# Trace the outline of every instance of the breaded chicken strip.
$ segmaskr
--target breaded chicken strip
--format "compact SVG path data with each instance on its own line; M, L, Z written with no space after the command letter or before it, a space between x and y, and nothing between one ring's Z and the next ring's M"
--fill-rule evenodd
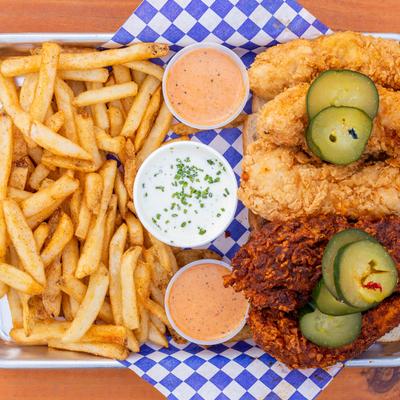
M276 145L289 146L298 146L312 154L308 149L305 139L305 133L308 123L308 118L306 110L306 95L310 85L307 83L303 83L286 90L264 105L258 113L257 120L257 133L259 138L265 138L267 141ZM382 152L386 153L388 157L396 160L389 160L389 162L396 165L400 165L400 93L378 86L379 98L380 100L379 111L374 121L373 130L363 155L373 155Z
M249 71L249 75L251 88L255 94L268 100L273 98L287 88L291 87L304 82L310 82L319 72L330 69L352 69L363 73L371 77L378 84L395 89L400 89L400 45L398 41L373 37L351 32L339 32L312 40L300 39L272 47L257 56Z
M242 165L243 170L240 189L238 193L241 201L253 212L268 220L286 220L307 215L328 214L338 214L355 217L365 216L378 217L388 214L395 214L400 215L400 169L378 161L369 164L361 161L353 163L347 166L339 166L323 163L312 158L306 153L282 146L277 147L264 140L260 139L249 146Z
M386 333L400 324L400 295L394 294L374 308L364 313L362 319L362 328L360 336L353 343L334 349L325 348L314 344L306 339L301 333L296 313L272 312L268 309L260 310L251 310L249 315L248 322L253 334L254 340L264 351L292 368L303 368L326 367L356 357L369 348L372 344Z
M239 249L232 261L233 272L225 278L225 284L233 286L236 291L242 291L255 309L266 308L277 311L291 312L302 307L309 301L312 291L322 275L321 266L323 253L330 239L338 232L351 228L360 229L367 232L385 247L392 257L400 274L400 216L388 215L378 219L364 218L358 220L351 220L339 215L332 215L322 216L316 216L297 218L286 221L265 222L262 228L253 231L248 242ZM400 290L399 283L396 290Z

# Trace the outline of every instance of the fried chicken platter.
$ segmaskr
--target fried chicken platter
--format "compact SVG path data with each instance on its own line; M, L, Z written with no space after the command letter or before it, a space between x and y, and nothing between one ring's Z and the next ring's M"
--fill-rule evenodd
M250 211L252 230L249 241L237 253L232 262L233 272L226 278L225 283L244 293L251 305L248 322L257 344L274 357L293 368L325 367L356 357L400 324L400 165L400 76L400 42L349 32L340 32L310 40L300 39L272 47L257 56L249 71L250 85L254 95L253 110L244 131L244 153L239 198Z

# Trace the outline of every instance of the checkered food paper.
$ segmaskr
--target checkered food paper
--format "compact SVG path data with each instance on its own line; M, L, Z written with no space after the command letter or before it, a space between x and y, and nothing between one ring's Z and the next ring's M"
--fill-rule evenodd
M123 364L149 382L170 399L187 400L258 399L295 400L315 398L340 369L339 365L326 370L320 369L291 370L258 348L251 340L203 348L194 344L178 345L171 340L169 348L165 349L151 344L143 345L139 354L132 354ZM168 58L154 61L163 65L179 49L192 43L206 41L222 43L236 52L248 68L258 52L269 46L299 38L312 38L326 33L330 30L294 0L145 0L141 4L104 47L116 47L127 45L136 41L170 43L172 51ZM224 155L234 170L239 183L242 154L242 140L240 128L200 132L193 139L211 146ZM210 244L209 248L220 253L230 260L248 237L248 226L247 213L243 205L239 204L233 221L225 234ZM250 98L244 111L251 112Z

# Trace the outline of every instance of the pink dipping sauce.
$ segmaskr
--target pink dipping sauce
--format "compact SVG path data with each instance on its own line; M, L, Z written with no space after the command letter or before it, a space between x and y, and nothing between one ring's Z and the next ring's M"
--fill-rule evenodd
M184 333L194 339L204 341L211 341L225 337L243 322L248 308L248 303L243 295L234 291L231 287L225 288L223 282L223 276L229 274L229 270L219 264L196 264L185 271L178 277L171 287L168 302L171 318L179 329Z
M190 123L203 126L213 126L224 122L236 112L242 103L246 94L241 70L232 58L223 52L213 48L199 48L182 55L171 67L167 76L166 87L170 103L178 116Z

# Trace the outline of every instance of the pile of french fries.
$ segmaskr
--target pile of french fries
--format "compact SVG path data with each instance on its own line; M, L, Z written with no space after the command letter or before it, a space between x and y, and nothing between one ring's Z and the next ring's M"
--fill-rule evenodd
M145 158L162 144L171 127L172 117L163 100L160 87L164 69L150 62L150 58L166 56L168 45L152 43L138 43L126 48L101 51L63 48L54 43L45 43L30 55L2 60L0 67L0 99L2 106L0 117L0 297L7 295L14 325L9 336L20 345L47 345L52 348L83 352L119 359L127 358L128 351L137 352L146 340L167 347L166 333L169 326L163 305L166 286L178 267L177 260L202 258L203 253L173 249L159 241L144 230L136 216L132 196L136 171ZM24 77L21 88L16 85L17 77Z

